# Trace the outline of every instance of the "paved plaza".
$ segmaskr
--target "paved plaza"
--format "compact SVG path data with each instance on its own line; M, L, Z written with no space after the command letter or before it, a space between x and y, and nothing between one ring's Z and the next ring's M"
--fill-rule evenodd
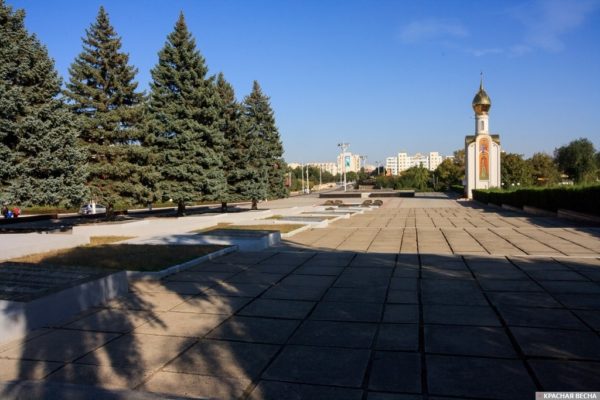
M534 391L600 391L600 228L547 217L535 217L432 195L423 197L385 199L381 208L332 223L329 228L308 230L291 237L275 248L259 252L234 253L158 281L143 281L133 284L128 295L57 326L39 330L24 339L0 346L0 381L26 381L2 386L1 398L53 397L60 398L155 398L153 394L197 398L295 400L514 399L534 399ZM316 197L272 202L274 209L297 202L321 204Z

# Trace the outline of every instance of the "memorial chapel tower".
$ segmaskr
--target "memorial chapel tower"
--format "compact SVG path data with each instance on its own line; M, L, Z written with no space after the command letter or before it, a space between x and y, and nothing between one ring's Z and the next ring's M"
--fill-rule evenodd
M475 135L466 136L465 141L465 155L466 159L465 168L465 194L468 198L472 198L472 189L485 189L497 187L501 187L501 181L500 138L498 134L491 135L489 129L489 111L491 107L491 100L483 86L483 79L481 79L479 90L476 94L472 102L472 106L475 113Z

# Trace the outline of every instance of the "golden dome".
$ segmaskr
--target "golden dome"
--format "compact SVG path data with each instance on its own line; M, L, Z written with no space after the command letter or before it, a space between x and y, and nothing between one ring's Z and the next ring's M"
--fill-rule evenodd
M481 78L480 86L479 90L475 96L472 102L472 106L476 114L480 114L487 113L491 107L491 100L486 92L483 87L483 81Z

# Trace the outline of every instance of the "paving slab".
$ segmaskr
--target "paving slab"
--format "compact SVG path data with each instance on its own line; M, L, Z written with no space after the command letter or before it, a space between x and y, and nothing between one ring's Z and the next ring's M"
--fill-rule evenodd
M207 335L208 338L249 342L269 343L280 344L285 343L300 323L298 320L261 318L257 317L252 317L234 316L229 319Z

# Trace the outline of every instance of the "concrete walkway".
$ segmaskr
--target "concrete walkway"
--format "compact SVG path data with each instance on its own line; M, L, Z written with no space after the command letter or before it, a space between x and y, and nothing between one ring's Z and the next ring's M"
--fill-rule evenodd
M159 281L140 282L132 287L129 295L58 326L40 330L29 337L0 347L0 381L27 381L23 386L5 384L1 398L52 397L64 383L63 398L69 398L74 383L79 393L87 387L114 389L118 395L153 393L187 397L229 399L357 399L378 400L407 399L533 399L535 391L599 390L600 382L600 230L550 218L534 218L510 212L482 208L442 198L388 199L380 210L336 222L331 228L311 230L296 236L278 248L260 252L232 254Z

